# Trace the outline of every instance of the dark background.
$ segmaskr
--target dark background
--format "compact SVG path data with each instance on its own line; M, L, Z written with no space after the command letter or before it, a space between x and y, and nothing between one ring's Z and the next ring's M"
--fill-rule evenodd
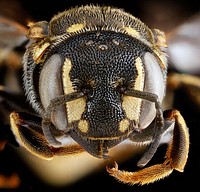
M107 174L108 173L104 170L91 174L70 186L60 188L56 188L49 186L39 179L12 149L10 145L6 145L4 150L0 152L0 174L8 175L14 172L18 174L21 181L20 186L16 189L0 189L0 191L34 191L38 190L51 192L56 191L92 191L125 192L164 192L186 190L191 190L192 188L198 190L199 186L198 181L200 169L200 157L199 152L200 142L199 138L200 128L200 108L187 94L185 89L178 89L175 94L174 107L180 110L185 118L185 119L190 130L190 136L191 142L188 162L185 168L184 174L175 171L168 177L155 183L143 186L129 186L118 182ZM66 0L54 0L48 1L30 0L6 1L0 0L0 12L10 15L23 24L26 23L26 18L31 18L36 21L45 20L49 21L53 15L65 10L76 5L80 5L92 3L95 4L116 6L124 9L139 18L152 28L158 28L168 33L174 29L188 18L196 13L200 12L200 3L191 0L185 1L180 0L176 1L170 0L166 1L154 0L124 0L112 2L113 1L88 1ZM132 170L136 164L137 158L135 157L120 165L120 169ZM159 148L158 152L151 162L152 164L158 161L162 162L165 151L165 146ZM14 11L16 8L22 11Z

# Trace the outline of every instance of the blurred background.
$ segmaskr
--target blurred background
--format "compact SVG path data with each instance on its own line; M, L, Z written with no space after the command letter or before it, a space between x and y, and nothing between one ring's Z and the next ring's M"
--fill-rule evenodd
M43 190L51 192L56 191L92 191L127 192L131 191L138 192L158 192L179 191L183 189L200 188L196 181L199 177L200 167L200 155L198 154L200 146L200 141L199 137L200 131L200 82L199 78L200 74L200 2L192 0L187 0L183 1L179 0L133 0L103 1L53 0L49 1L29 0L0 0L0 191L30 191ZM162 30L166 33L167 39L169 46L167 52L169 56L169 75L174 73L187 75L183 82L177 85L175 82L180 76L169 84L169 95L171 99L167 100L166 106L172 106L180 110L186 121L190 131L190 136L191 142L188 162L183 173L180 173L175 171L168 177L155 183L143 186L130 186L118 182L113 178L109 176L105 169L105 162L100 161L86 155L84 155L80 158L57 159L52 163L44 161L40 161L19 147L9 131L9 113L13 110L28 110L29 107L23 98L23 91L21 82L22 78L22 70L21 59L25 50L25 46L27 25L29 21L35 22L44 20L49 21L56 14L75 6L87 4L109 5L121 8L137 17L147 24L151 28L156 28ZM120 163L120 169L123 169L132 171L137 169L136 164L140 156L138 152ZM163 162L166 146L161 146L155 156L149 164ZM16 106L17 101L21 103L22 109ZM70 173L72 165L74 172ZM16 101L13 103L12 94ZM5 90L11 94L5 94ZM131 154L133 149L129 149Z

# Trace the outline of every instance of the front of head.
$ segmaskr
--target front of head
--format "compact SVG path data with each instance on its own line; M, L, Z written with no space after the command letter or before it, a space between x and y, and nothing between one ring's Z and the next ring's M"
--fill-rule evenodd
M24 58L25 80L25 88L33 107L41 113L42 109L46 110L51 100L63 94L67 95L76 92L80 92L84 93L84 97L78 98L59 106L52 113L51 120L55 127L60 130L66 135L70 136L88 152L96 157L105 158L109 148L113 147L130 136L136 130L146 128L154 119L156 112L154 104L135 97L127 96L123 93L127 90L149 91L158 94L161 101L164 95L165 79L163 76L166 66L162 62L162 58L157 60L158 55L164 56L157 49L154 53L153 37L153 33L140 21L119 9L104 7L87 6L77 9L73 9L68 12L64 12L54 17L47 28L49 29L48 36L41 43L33 46L26 54ZM38 90L34 91L34 86L29 87L30 81L31 71L40 70ZM80 16L73 17L76 12ZM39 67L34 67L37 62ZM153 70L153 77L151 75L151 70ZM156 81L160 81L157 87ZM157 80L154 76L156 72Z

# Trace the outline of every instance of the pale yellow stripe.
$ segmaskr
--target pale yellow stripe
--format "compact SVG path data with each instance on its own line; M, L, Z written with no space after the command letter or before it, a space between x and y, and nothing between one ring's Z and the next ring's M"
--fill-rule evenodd
M66 103L67 113L67 118L69 123L80 120L82 115L85 110L86 102L84 97ZM65 63L64 61L63 72L63 80L64 94L67 94L75 92L74 88L73 87L72 83L70 79L70 71L72 67L72 63L71 63L70 59L66 58Z
M126 114L128 119L133 120L137 122L139 121L139 118L141 110L141 104L142 100L141 99L130 96L123 96L123 99L122 106ZM136 57L135 63L134 63L136 67L138 75L135 80L134 87L133 89L143 91L144 85L144 69L142 63L142 61L140 57L138 57L137 59Z

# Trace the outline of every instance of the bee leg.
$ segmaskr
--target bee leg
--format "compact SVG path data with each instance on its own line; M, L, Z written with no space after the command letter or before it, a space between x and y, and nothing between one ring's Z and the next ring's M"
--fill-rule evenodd
M76 144L71 144L68 146L57 148L51 147L47 141L44 135L41 127L41 123L42 119L38 116L33 115L29 113L23 112L12 112L10 115L11 129L18 143L23 146L26 150L30 152L34 155L46 160L50 160L51 159L55 156L62 156L78 154L84 151L84 150L80 145ZM58 136L62 134L59 130L54 130L54 134Z
M131 141L140 143L144 142L147 143L151 143L153 139L154 134L156 130L156 119L154 119L150 125L146 128L141 131L141 132L134 135L129 138ZM167 121L165 120L164 122L163 133L168 130L170 129L170 127L174 126L174 121Z
M25 112L12 112L10 115L10 119L11 129L18 143L20 144L27 150L33 154L40 157L44 159L50 159L54 156L42 132L41 125L41 121L43 120L39 117Z
M156 151L159 146L161 141L162 135L168 127L166 126L162 127L158 126L157 120L161 117L159 116L158 116L155 118L154 125L153 124L155 131L154 130L152 140L150 144L145 151L145 152L141 158L138 162L137 165L140 167L142 167L146 165L152 158L156 152Z
M126 92L125 90L125 95L131 96L147 100L155 103L156 112L155 123L155 129L151 144L149 146L146 150L144 154L140 160L139 160L137 165L140 167L142 167L146 165L151 159L155 153L160 143L161 138L162 134L164 131L164 122L163 113L161 108L161 104L157 95L149 92L134 90L127 90Z
M46 116L45 117L44 119L43 117L42 123L42 127L43 133L50 146L57 147L59 147L63 144L57 140L51 131L54 126L52 126L51 119Z
M173 127L173 136L170 141L165 155L165 159L163 163L164 164L157 164L140 170L135 172L122 171L118 169L118 166L116 162L114 168L108 168L107 166L107 171L108 171L110 175L114 177L121 182L130 184L132 185L137 184L142 185L150 183L152 183L165 177L172 173L174 169L180 172L183 172L185 165L187 161L189 149L189 134L187 126L184 120L179 111L175 110L169 110L164 112L164 115L166 124L170 124L170 122L174 122Z
M19 146L15 139L15 138L10 128L10 124L9 126L10 121L9 114L13 111L17 110L21 110L23 111L28 110L28 107L26 107L26 103L25 102L26 100L24 96L18 92L15 92L0 84L0 151L4 149L5 146L8 142L16 146Z
M49 105L46 110L42 118L42 129L45 137L49 144L54 147L59 147L61 146L61 142L57 141L53 134L52 134L51 130L52 126L51 121L51 115L52 111L56 109L56 107L65 104L67 102L77 99L84 96L85 95L81 92L75 92L73 93L59 96L51 100Z

